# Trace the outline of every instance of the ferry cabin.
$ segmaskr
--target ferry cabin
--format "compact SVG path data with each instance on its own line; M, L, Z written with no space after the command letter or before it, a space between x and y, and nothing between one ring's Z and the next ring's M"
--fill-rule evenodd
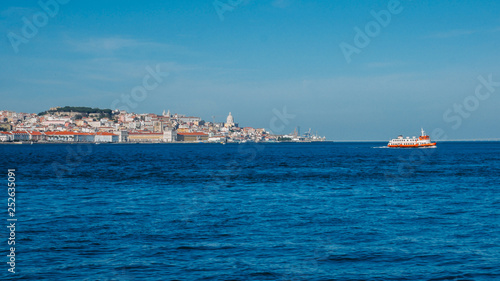
M401 134L397 139L393 139L391 142L391 144L398 145L412 145L417 144L417 140L418 140L414 135L412 138L408 137L404 138Z

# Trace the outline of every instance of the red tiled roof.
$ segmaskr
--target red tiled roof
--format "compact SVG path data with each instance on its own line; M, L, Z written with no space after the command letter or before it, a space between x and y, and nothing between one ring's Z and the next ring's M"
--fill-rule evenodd
M163 135L163 133L159 133L147 132L130 132L129 135Z
M29 134L34 135L42 135L42 133L38 131L28 131Z
M61 131L55 131L57 132L51 131L45 132L46 135L73 135L77 134L75 132Z
M118 136L115 134L106 132L88 133L79 132L61 131L49 131L44 133L47 135L85 135L89 136L94 135L109 135Z
M100 135L105 135L118 136L114 134L113 133L105 132L104 132L98 132L95 134Z
M177 135L187 135L202 136L207 136L207 134L199 132L194 132L190 133L177 133Z

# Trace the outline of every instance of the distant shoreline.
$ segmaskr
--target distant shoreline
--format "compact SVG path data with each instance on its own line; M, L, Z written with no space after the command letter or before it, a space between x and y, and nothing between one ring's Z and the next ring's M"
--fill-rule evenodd
M41 144L43 145L48 144L69 144L73 145L84 144L100 145L104 144L121 145L119 144L126 145L134 145L139 144L143 145L160 144L168 145L173 144L208 144L221 145L221 142L202 142L196 141L192 142L188 141L180 142L112 142L114 143L108 142L97 143L91 142L35 142L31 143L30 141L24 141L22 142L0 142L0 144L24 145ZM242 143L238 142L232 142L224 143L224 145L245 144L272 144L293 143L332 143L335 141L316 141L308 142L306 141L302 142L286 141L281 142L246 142Z
M455 140L436 140L436 142L500 142L500 139L457 139ZM342 142L346 143L361 142L389 142L389 140L337 140L333 142L343 143Z
M183 142L137 142L124 142L104 143L82 142L38 142L25 141L21 142L0 142L0 145L30 145L34 144L39 145L49 145L54 144L83 145L87 144L92 145L147 145L159 144L163 145L184 144L206 144L221 145L221 142L197 142L199 141L191 142L187 141ZM322 143L385 143L389 141L385 140L341 140L331 141L327 141L297 142L290 141L278 142L247 142L243 143L235 142L228 142L223 145L252 144L299 144ZM437 140L436 142L440 143L447 142L500 142L500 139L482 139L472 140Z

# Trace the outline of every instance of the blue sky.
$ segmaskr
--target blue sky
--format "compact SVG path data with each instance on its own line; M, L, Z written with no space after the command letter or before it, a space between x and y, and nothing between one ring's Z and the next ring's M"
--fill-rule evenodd
M75 105L108 108L123 95L129 95L134 87L141 86L148 67L168 73L131 111L160 113L164 110L221 121L231 112L240 125L270 128L277 111L284 110L294 117L275 128L276 133L288 133L297 125L304 131L310 128L331 139L342 140L365 139L389 139L399 134L417 135L422 125L429 133L440 127L450 139L500 138L500 87L495 86L490 94L484 85L482 99L475 97L475 91L479 84L478 76L499 82L500 5L498 1L309 1L283 0L255 1L219 0L221 7L232 7L219 16L213 1L71 1L59 5L58 11L51 16L35 1L7 1L0 2L0 31L3 35L0 46L0 109L28 112L39 112L53 106ZM391 19L369 38L370 42L347 60L339 46L343 42L355 47L356 27L362 30L375 21L372 12L389 11L389 5L397 5L400 13L390 13ZM28 38L23 36L24 18L30 22L39 20L36 34ZM12 43L12 33L25 40L15 48ZM454 106L462 107L461 114Z

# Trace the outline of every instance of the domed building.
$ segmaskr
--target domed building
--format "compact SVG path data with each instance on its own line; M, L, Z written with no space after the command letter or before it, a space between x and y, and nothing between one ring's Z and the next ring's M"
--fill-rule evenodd
M237 127L237 125L238 124L234 123L234 119L230 111L229 114L226 120L226 124L225 122L224 127L229 128L233 127Z

